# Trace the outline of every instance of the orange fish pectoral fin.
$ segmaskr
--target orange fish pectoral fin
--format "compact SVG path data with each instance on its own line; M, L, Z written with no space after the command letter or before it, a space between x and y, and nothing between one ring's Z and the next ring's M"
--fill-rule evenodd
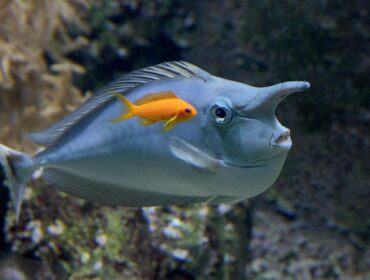
M118 93L113 93L114 96L118 98L127 109L126 111L112 121L113 123L117 123L128 119L134 116L135 114L134 109L135 111L135 105L128 100L127 98L122 95Z
M178 122L177 119L177 115L176 115L169 120L163 125L163 131L166 131L167 132L171 130L176 126Z

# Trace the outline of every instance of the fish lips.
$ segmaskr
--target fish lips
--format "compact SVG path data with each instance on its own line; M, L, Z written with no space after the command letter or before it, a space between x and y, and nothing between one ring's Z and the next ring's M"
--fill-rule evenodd
M286 130L286 131L282 133L276 137L273 135L272 135L270 143L271 147L274 148L280 149L284 151L289 151L292 145L292 141L290 135L290 130Z

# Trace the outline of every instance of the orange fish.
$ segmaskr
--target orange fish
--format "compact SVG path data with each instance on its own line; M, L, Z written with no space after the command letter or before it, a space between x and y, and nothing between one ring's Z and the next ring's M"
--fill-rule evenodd
M146 95L135 102L135 104L131 102L121 94L115 93L114 94L125 106L128 109L112 122L118 122L123 121L135 116L139 117L142 125L150 125L160 121L165 121L163 128L164 131L169 131L174 128L177 124L191 119L197 115L196 109L190 104L179 98L172 92L160 92Z

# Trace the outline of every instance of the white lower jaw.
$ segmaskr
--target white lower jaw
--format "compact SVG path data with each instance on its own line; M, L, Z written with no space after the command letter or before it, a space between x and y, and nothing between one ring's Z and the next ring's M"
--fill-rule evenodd
M271 141L271 146L275 148L281 149L287 151L289 151L292 145L292 141L290 137L289 137L283 141L281 141L278 143L276 143L272 138Z

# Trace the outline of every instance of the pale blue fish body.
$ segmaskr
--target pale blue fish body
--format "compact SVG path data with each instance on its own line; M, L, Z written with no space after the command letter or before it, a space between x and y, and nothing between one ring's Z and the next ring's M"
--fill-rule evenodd
M134 72L134 76L117 80L97 94L96 101L90 106L82 105L81 114L75 114L50 129L31 135L35 142L49 146L45 150L23 164L30 173L43 166L46 179L63 191L79 197L104 204L130 206L147 206L181 204L189 204L197 202L221 203L230 202L234 203L261 193L275 182L282 168L291 145L289 130L281 125L275 117L275 108L281 100L291 93L309 88L308 82L287 82L270 87L258 88L214 76L187 62L176 62L162 64ZM193 105L199 113L195 118L178 125L168 133L162 130L163 122L143 127L135 117L118 123L111 122L124 110L120 101L111 94L117 92L124 94L132 103L150 93L155 93L165 91L172 91L180 98Z

